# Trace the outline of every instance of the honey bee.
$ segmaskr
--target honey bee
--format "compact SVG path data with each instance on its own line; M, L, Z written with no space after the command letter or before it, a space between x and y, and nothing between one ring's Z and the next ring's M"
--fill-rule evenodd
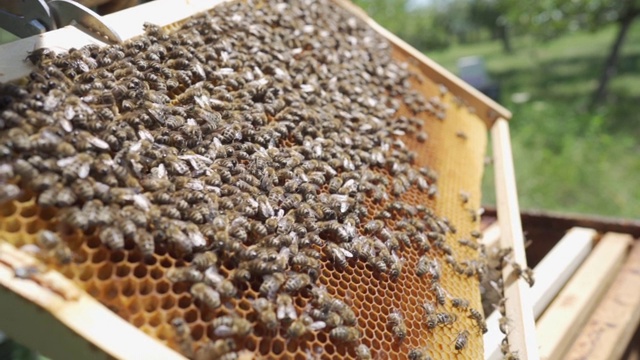
M176 267L172 267L167 271L166 275L169 280L173 283L180 282L189 282L198 283L204 281L204 276L201 272L196 269L192 267L182 267L178 268Z
M259 298L254 301L253 306L258 314L258 318L261 323L269 330L275 330L278 325L278 320L273 304L268 300L264 298Z
M509 352L509 345L507 337L506 337L501 341L500 348L503 355L507 355Z
M470 195L471 196L469 192L462 190L461 190L459 194L462 202L464 204L468 203L470 199Z
M353 254L337 245L328 241L323 249L327 257L340 267L343 268L347 266L347 259L353 257Z
M42 230L38 235L37 242L55 259L62 264L69 264L73 259L73 254L71 250L67 245L57 234L51 231L47 230Z
M504 355L503 360L519 360L519 356L517 352L518 351L511 352L507 351Z
M373 220L369 222L364 226L365 233L373 234L376 233L384 228L384 222L380 220Z
M443 313L438 313L435 315L437 319L438 324L443 325L450 325L457 320L457 316L455 314L451 314L442 312Z
M43 230L38 234L37 241L42 247L47 250L52 250L58 246L62 245L62 239L55 233L49 230Z
M512 262L512 266L516 275L520 277L526 281L531 288L535 283L534 274L533 275L533 270L527 267L524 268L520 265L514 262Z
M432 259L429 262L428 268L428 272L431 277L431 281L434 282L440 281L439 280L441 276L441 269L440 264L437 259Z
M392 280L397 280L402 270L403 266L406 261L404 258L398 259L397 258L397 257L394 252L392 256L394 260L389 268L389 275Z
M459 332L455 340L455 344L454 346L455 350L459 351L463 350L466 346L468 342L469 332L468 330L464 330L460 332Z
M432 199L433 198L437 196L438 192L438 188L436 184L431 184L433 185L430 185L428 190L427 193L428 197Z
M435 282L432 283L431 289L435 294L437 303L440 305L444 305L446 300L445 296L446 296L445 290L441 287L439 283Z
M471 308L469 308L470 313L469 318L473 319L476 323L481 333L485 333L488 331L486 323L484 319L484 316L478 310Z
M378 256L373 256L369 257L368 262L370 265L374 267L374 269L382 273L386 273L389 269L382 257Z
M295 293L308 286L311 285L311 278L306 274L296 274L294 273L289 275L289 277L285 283L284 282L283 288L286 292L290 293Z
M290 295L286 294L278 294L276 302L277 308L276 313L278 320L292 321L297 318L297 313L293 304L293 300Z
M189 357L193 357L193 340L191 336L191 332L189 326L183 318L174 318L171 322L175 332L177 342L183 354Z
M401 341L405 339L407 335L407 329L404 320L403 316L399 309L393 309L391 313L388 316L387 322L391 329L393 334L397 339Z
M297 319L292 322L286 332L286 336L290 338L297 338L304 335L310 331L316 331L322 329L326 326L325 322L321 321L315 321L308 315L304 314Z
M48 48L38 48L28 53L28 56L24 60L28 60L34 65L40 65L40 63L54 60L56 57L56 53L52 50Z
M99 237L102 243L111 249L116 250L120 250L124 248L124 238L122 232L118 228L111 226L103 228L100 232Z
M207 306L212 309L218 308L221 304L220 294L215 290L209 286L203 283L196 283L191 286L190 291L193 297L197 299L201 302Z
M144 228L138 228L134 237L136 244L142 255L146 260L152 257L155 251L155 244L153 236Z
M216 289L219 293L222 296L226 298L230 298L234 297L237 293L237 290L235 286L230 280L224 279L217 284Z
M266 275L262 278L264 279L259 289L260 294L270 299L274 298L277 292L287 279L284 274L280 273L275 273L270 275Z
M469 239L464 239L464 238L458 240L459 244L466 246L472 249L477 250L479 249L479 245L475 242Z
M355 352L358 360L371 360L372 358L371 349L370 351L369 347L364 344L359 344L356 348Z
M208 342L197 350L194 357L196 360L200 360L221 359L221 357L232 352L236 349L236 344L234 340L230 338L224 339L219 339L213 342Z
M357 318L355 312L348 306L345 305L347 304L341 303L345 306L343 306L339 309L338 310L341 317L345 325L354 326L357 322ZM341 302L340 300L336 299L334 299L333 303L337 302Z
M431 357L427 354L426 349L426 347L422 348L414 348L409 351L408 355L408 359L411 360L431 360Z
M337 343L350 342L357 341L360 337L360 332L357 328L350 326L340 326L331 330L329 334L331 340Z
M244 282L251 280L251 273L246 269L238 269L238 268L231 271L229 277L234 280L237 281L246 281Z
M75 194L70 188L64 187L60 189L56 196L55 206L62 208L67 207L72 205L76 202L77 198Z
M193 244L191 240L177 225L171 224L166 224L165 231L167 238L180 254L191 254L193 250Z
M245 336L249 334L252 330L251 324L248 320L235 316L223 316L217 318L213 320L211 324L214 329L214 334L219 337L238 336Z
M507 299L505 298L501 298L497 306L495 304L494 307L499 311L502 316L505 316L506 314L506 303ZM503 291L499 291L500 293Z
M425 322L429 330L430 329L431 330L437 327L438 323L438 319L435 314L427 314L425 317Z
M469 301L465 299L459 298L452 298L451 301L452 306L456 308L466 309L469 305Z
M198 270L203 271L211 267L216 266L218 259L216 253L211 251L206 252L198 253L194 256L192 263Z
M499 328L502 333L506 335L508 334L508 327L509 319L505 316L501 316L499 320Z

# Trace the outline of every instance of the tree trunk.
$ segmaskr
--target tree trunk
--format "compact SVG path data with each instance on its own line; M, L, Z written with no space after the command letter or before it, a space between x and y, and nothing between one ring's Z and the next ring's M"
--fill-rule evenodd
M631 11L619 20L619 28L617 36L608 56L602 73L599 81L598 86L593 94L590 107L593 108L600 104L605 97L606 97L608 84L615 74L618 61L623 44L629 29L639 13L636 11Z
M502 43L504 53L505 53L509 54L513 52L513 48L512 48L508 25L504 24L499 24L501 25L497 25L498 35Z

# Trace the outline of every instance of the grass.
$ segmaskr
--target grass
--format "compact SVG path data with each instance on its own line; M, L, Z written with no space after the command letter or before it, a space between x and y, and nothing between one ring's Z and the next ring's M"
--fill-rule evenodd
M547 43L536 43L526 38L514 39L515 53L504 55L499 42L487 42L461 46L456 45L442 52L426 54L455 73L457 58L473 55L482 56L492 78L500 84L502 93L501 103L514 112L511 124L511 134L520 204L523 209L543 209L587 213L621 217L640 218L640 98L640 22L636 22L630 31L623 48L617 74L611 83L608 102L595 111L586 111L586 105L599 77L605 57L616 33L616 27L609 27L595 33L573 33ZM488 169L483 186L485 203L495 203L492 170ZM527 93L530 99L522 104L512 101L512 94Z

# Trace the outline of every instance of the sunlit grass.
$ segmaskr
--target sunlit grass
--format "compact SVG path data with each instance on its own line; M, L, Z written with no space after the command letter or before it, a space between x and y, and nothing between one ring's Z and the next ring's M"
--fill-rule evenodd
M526 38L515 39L515 53L505 55L498 41L452 47L444 52L426 54L455 73L457 58L474 55L483 57L490 75L501 84L502 92L501 102L515 113L511 125L512 142L520 202L523 209L544 209L640 218L640 23L636 23L630 32L624 46L617 75L610 84L610 93L607 103L595 110L587 111L586 105L597 84L604 61L616 32L615 27L610 27L596 33L574 33L547 43L536 43ZM485 203L494 203L493 172L488 167L483 188ZM528 103L517 104L511 101L511 94L523 92L530 95Z

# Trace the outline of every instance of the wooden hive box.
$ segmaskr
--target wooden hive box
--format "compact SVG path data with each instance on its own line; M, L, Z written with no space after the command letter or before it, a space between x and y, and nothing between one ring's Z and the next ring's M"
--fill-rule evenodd
M154 261L148 264L129 251L112 251L102 245L95 233L87 234L71 229L64 239L74 244L78 259L70 265L49 264L46 274L32 273L15 277L38 262L16 248L34 243L37 232L43 228L56 228L56 210L38 207L34 194L26 193L22 197L3 205L0 236L4 239L0 261L1 299L14 305L4 313L25 326L3 326L11 337L54 357L84 356L97 348L104 356L124 359L159 358L167 359L181 357L161 343L180 349L169 323L176 316L186 317L197 341L208 338L209 326L185 289L171 285L166 278L167 268L185 264L166 252L154 255ZM446 120L437 120L438 114L420 114L428 140L424 144L408 134L398 135L416 155L416 165L432 167L438 174L439 195L434 201L412 190L402 197L415 204L429 204L438 216L445 217L455 224L458 233L466 235L479 228L479 222L468 214L480 207L480 188L488 130L492 133L502 246L514 248L514 261L526 266L509 138L508 123L511 113L468 85L378 25L359 9L347 1L337 0L331 3L345 9L390 42L393 60L405 63L417 76L410 81L412 89L443 104L447 111ZM454 343L463 330L475 325L471 318L461 315L453 326L443 327L436 340L424 327L421 302L430 298L430 283L408 275L402 275L397 283L375 276L365 264L358 264L338 275L329 265L318 280L330 293L353 304L357 309L363 342L376 354L385 354L392 358L406 354L409 348L424 349L456 358L481 358L482 337L473 332L469 333L466 351L453 351ZM178 30L182 20L214 7L218 2L201 0L181 1L159 0L105 16L125 40L143 34L143 23L148 22ZM102 42L72 27L68 27L0 46L0 82L14 81L26 77L33 68L23 59L29 52L41 47L64 50ZM534 325L527 283L511 278L512 270L509 265L504 270L507 312L513 323L509 339L512 351L517 351L521 359L538 358L535 339L525 335L533 332ZM445 268L442 282L451 297L467 295L473 307L479 308L480 298L475 278L458 277L451 268ZM250 357L289 351L288 340L267 340L251 335L244 344L244 354ZM386 329L386 318L397 309L406 315L409 331L404 343L397 343ZM332 345L325 334L312 338L328 357L354 356L354 347ZM447 238L456 254L471 260L472 252L456 243L461 235L451 235ZM403 253L406 268L414 268L419 258L417 252L408 250ZM240 299L232 303L240 313L250 312L251 302ZM311 351L308 346L305 351L294 348L289 356L303 358ZM460 202L461 191L467 193L469 200ZM35 327L45 331L46 337L34 333ZM401 108L399 115L411 115L407 108ZM297 305L299 311L304 311L304 301Z
M640 333L640 310L640 276L638 272L640 248L640 224L637 220L608 218L575 214L566 214L538 211L523 211L521 215L524 232L528 240L535 244L527 254L530 266L534 268L536 279L531 295L536 321L536 333L540 347L541 359L633 359L638 353L637 339ZM497 311L487 317L490 330L485 336L485 359L500 359L499 341L503 336L493 324L498 324L500 315ZM495 209L487 209L483 221L485 245L490 248L498 241L500 234Z

